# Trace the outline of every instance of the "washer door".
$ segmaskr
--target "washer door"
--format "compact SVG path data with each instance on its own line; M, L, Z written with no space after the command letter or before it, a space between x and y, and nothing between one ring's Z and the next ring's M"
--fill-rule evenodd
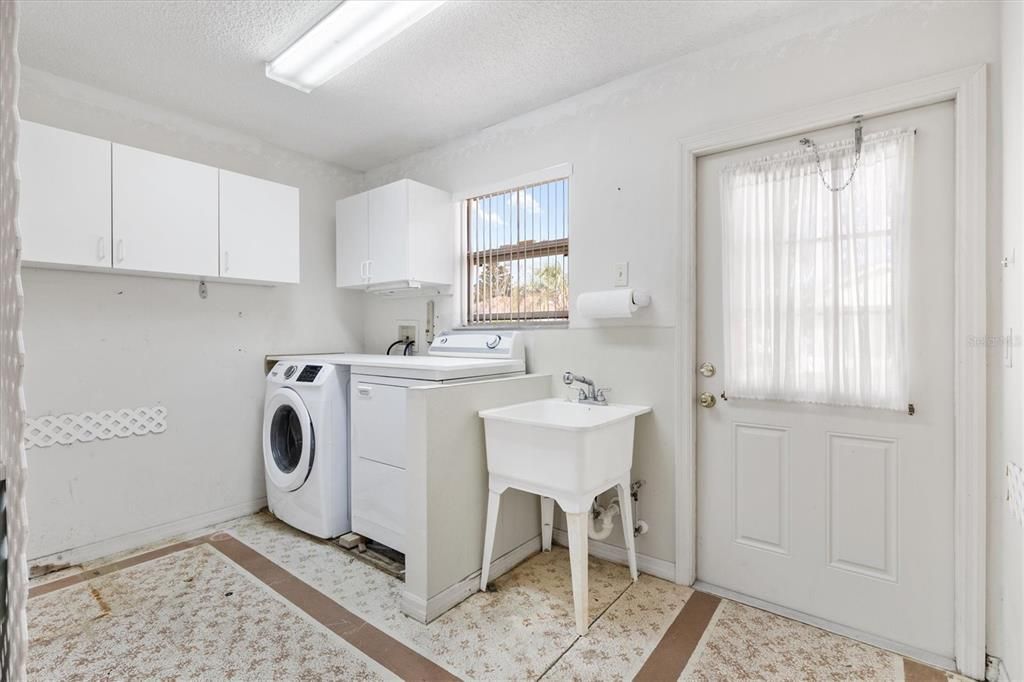
M290 389L282 388L272 395L266 406L264 418L263 439L265 467L269 480L278 488L285 491L294 491L301 487L309 477L315 456L315 439L310 416L303 402L296 392Z

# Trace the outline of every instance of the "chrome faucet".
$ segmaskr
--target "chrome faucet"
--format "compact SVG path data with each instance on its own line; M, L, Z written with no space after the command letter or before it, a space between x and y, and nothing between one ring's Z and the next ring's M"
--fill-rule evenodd
M578 402L584 404L607 405L607 400L605 396L605 391L610 390L606 388L596 388L594 381L583 376L577 375L570 371L566 371L563 375L563 381L567 386L571 386L575 383L579 383L588 387L588 389L578 388Z

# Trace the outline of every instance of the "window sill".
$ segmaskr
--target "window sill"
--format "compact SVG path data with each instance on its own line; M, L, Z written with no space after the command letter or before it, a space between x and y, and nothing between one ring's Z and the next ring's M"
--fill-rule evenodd
M545 322L540 321L536 322L476 324L471 325L461 324L454 327L453 331L463 332L498 330L509 330L513 331L524 330L553 329L569 329L569 320L556 320Z

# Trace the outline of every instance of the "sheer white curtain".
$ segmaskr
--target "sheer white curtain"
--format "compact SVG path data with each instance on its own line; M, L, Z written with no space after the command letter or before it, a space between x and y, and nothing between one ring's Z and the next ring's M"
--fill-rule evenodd
M907 410L908 396L907 303L914 133L906 130L893 130L865 136L853 181L843 191L830 192L820 179L814 153L804 150L723 169L721 176L725 363L724 381L727 397L790 401ZM841 186L852 172L856 156L853 141L819 147L823 175L834 186Z

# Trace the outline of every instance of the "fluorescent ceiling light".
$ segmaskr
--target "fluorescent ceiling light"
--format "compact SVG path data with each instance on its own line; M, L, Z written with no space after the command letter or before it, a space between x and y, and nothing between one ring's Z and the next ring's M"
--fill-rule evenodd
M272 61L266 64L266 76L307 93L318 87L398 35L441 5L445 0L346 0Z

